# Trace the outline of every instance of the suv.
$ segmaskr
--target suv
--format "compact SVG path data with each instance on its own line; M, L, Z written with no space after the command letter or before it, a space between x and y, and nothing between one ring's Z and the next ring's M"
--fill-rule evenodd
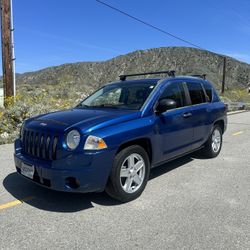
M110 196L123 202L127 202L136 198L142 193L148 181L150 169L171 160L198 150L208 158L216 157L220 152L222 145L222 136L226 129L227 121L225 104L220 100L212 84L202 76L175 76L173 71L164 71L120 76L121 81L107 84L84 100L74 108L67 110L36 116L25 121L21 129L20 137L15 142L15 152L14 156L17 172L40 185L56 190L70 192L101 192L105 190ZM168 78L125 80L129 76L145 75L158 73L168 73Z

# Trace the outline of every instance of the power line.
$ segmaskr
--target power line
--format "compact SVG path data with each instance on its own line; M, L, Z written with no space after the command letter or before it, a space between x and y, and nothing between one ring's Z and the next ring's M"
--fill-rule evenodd
M164 30L150 23L129 14L128 13L121 10L102 1L98 0L95 0L99 3L105 5L105 6L110 8L132 19L156 30L168 36L170 36L178 40L190 45L199 49L205 50L207 50L189 41L171 33Z
M95 0L99 3L105 6L122 14L132 19L145 25L162 33L168 36L170 36L178 40L197 48L205 51L210 52L210 51L204 48L178 36L171 33L145 21L134 16L124 11L104 2L100 0ZM223 95L225 87L226 69L226 56L216 53L217 55L223 59L223 63L222 82L222 87L221 92Z

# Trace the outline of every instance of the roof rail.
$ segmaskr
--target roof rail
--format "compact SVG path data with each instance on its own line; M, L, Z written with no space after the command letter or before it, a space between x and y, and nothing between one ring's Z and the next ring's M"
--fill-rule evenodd
M175 71L173 70L169 71L165 71L151 72L140 73L132 74L128 74L120 75L119 77L121 81L125 81L127 77L134 76L150 75L159 74L168 74L169 77L175 77Z
M189 76L201 78L204 80L206 80L206 74L200 74L202 75L198 74L193 74L195 75L191 75Z

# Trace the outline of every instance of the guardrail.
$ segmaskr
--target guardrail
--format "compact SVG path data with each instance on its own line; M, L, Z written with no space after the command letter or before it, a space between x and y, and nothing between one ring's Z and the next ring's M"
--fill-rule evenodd
M250 110L250 103L238 102L224 102L226 103L228 107L228 111L232 111L245 110Z

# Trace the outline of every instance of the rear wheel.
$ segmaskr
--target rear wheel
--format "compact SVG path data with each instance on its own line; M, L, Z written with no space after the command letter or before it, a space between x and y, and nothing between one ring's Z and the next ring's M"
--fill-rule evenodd
M113 166L108 183L106 188L106 192L112 197L118 200L123 202L127 202L135 199L140 196L144 189L147 183L149 174L150 165L148 156L145 150L141 147L137 145L133 145L120 151L116 156L114 162Z
M203 155L209 158L213 158L218 156L221 150L222 144L222 130L220 126L219 125L215 125L213 129L212 133L209 138L205 144L203 149L202 150Z

